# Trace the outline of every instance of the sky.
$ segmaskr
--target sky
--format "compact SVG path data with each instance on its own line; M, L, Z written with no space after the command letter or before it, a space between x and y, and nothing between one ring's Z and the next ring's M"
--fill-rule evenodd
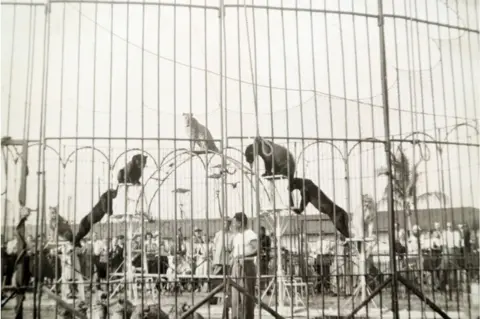
M378 170L386 164L383 144L360 140L385 138L378 20L374 18L314 12L309 9L378 14L377 1L254 1L256 6L270 6L278 9L249 8L252 2L225 1L225 16L220 20L217 1L175 1L179 4L193 3L197 8L149 5L53 3L47 24L43 7L2 5L2 112L1 125L2 137L39 139L43 114L48 147L45 152L46 206L59 205L61 215L78 222L98 200L99 193L116 186L116 173L137 151L124 152L132 148L143 149L151 155L144 173L144 210L156 218L210 218L245 210L250 217L255 214L255 193L240 163L246 164L241 153L256 134L277 137L276 142L289 148L297 160L297 175L311 179L339 205L354 213L361 211L361 194L369 194L377 200L382 198L387 179L378 176ZM385 1L384 13L436 22L429 25L405 19L385 18L385 39L390 135L398 140L420 131L419 139L478 144L478 123L479 36L472 32L439 26L445 24L479 30L479 8L475 1L460 1L447 5L446 1L427 0L420 3L411 1ZM448 196L448 207L478 206L479 148L474 146L432 145L417 147L402 142L402 147L422 173L419 188L421 192L443 191ZM188 147L187 137L182 115L189 111L230 149L224 151L233 174L227 176L227 183L241 182L237 188L226 185L225 206L220 211L215 191L221 189L219 181L207 177L218 172L213 166L222 162L217 155L206 169L198 157L193 158L179 149ZM2 200L7 199L7 223L15 222L18 209L19 166L14 163L16 152L10 148L8 175L2 165ZM30 175L28 179L27 206L36 207L39 188L35 172L39 169L39 146L31 146L29 150ZM332 144L315 143L302 138L336 139ZM263 186L260 194L261 208L269 205ZM439 207L439 202L421 203L420 208ZM175 195L176 188L190 189L186 195ZM286 192L280 185L277 190L285 201ZM117 213L122 213L121 203L116 200ZM396 151L401 145L396 140L392 146ZM306 213L317 213L310 206ZM65 166L59 165L59 153Z

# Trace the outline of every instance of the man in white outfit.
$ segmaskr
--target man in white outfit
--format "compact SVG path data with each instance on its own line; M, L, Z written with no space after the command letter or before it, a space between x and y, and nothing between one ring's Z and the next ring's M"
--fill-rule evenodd
M225 219L224 225L224 229L217 232L215 235L213 242L214 242L213 267L213 274L215 275L230 274L230 269L229 265L231 256L231 252L233 248L233 240L234 234L231 230L231 219Z
M242 212L235 214L234 221L237 232L233 239L232 262L232 278L237 284L245 289L250 295L255 296L256 268L254 263L254 259L257 253L258 245L258 238L257 234L247 227L247 216ZM255 306L254 301L242 294L236 289L232 287L232 319L253 319Z

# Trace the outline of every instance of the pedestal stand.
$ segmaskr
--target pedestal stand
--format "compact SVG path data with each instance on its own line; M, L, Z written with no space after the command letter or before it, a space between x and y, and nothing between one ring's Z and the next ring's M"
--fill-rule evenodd
M133 251L132 247L134 236L134 222L141 223L145 215L138 208L139 200L143 200L141 189L141 186L125 184L120 184L118 190L116 199L113 203L113 208L114 214L110 218L112 222L121 223L125 223L127 227L127 231L125 241L125 255L124 264L125 270L122 272L112 274L112 277L120 277L117 285L110 296L111 299L121 288L125 289L127 298L130 300L136 300L138 297L137 284L138 276L135 268L133 265ZM142 266L144 270L148 269L147 266L146 258L142 258L143 261ZM142 252L142 257L146 256L145 251Z
M361 301L364 301L367 297L367 293L372 294L367 284L366 261L368 257L365 246L367 242L372 242L374 238L349 238L345 241L352 243L357 257L356 262L359 266L359 273L360 275L358 283L355 288L350 299L347 300L343 306L345 310L350 304L354 304L355 299L360 296ZM372 302L375 308L379 309L378 308L373 299L372 298Z
M296 289L293 284L287 282L282 262L282 251L280 241L286 227L286 225L282 225L281 220L281 214L289 212L287 203L289 203L288 178L282 175L275 175L271 176L265 176L264 179L269 182L270 198L270 205L261 210L263 214L272 215L274 220L273 226L275 230L277 257L277 261L276 278L273 278L268 285L266 290L262 293L262 299L271 288L274 292L270 298L268 305L270 306L275 295L278 297L277 308L282 313L291 313L290 308L294 306L293 304L289 306L285 306L285 295L290 301L292 299L288 290L286 287L289 286ZM292 293L296 293L294 290Z
M71 250L71 255L69 259L69 264L67 264L66 258L62 258L62 272L60 281L61 285L61 295L63 300L67 300L70 289L70 284L75 284L76 288L72 292L76 298L77 295L81 301L85 301L85 296L84 281L80 266L79 257L70 242L63 242L58 244L62 246L62 254L68 254ZM65 270L71 267L70 272L73 275L69 279L68 272ZM74 291L78 289L78 296L76 291Z
M127 226L127 231L125 243L125 258L123 263L125 271L111 274L111 279L116 278L115 280L110 280L110 282L117 282L117 285L110 296L111 299L121 288L125 289L128 300L137 300L138 297L137 282L144 280L136 267L134 267L133 262L134 259L133 240L135 236L134 231L134 222L142 222L142 216L129 214L118 218L119 222L124 221ZM145 274L147 271L146 252L142 251L142 267Z

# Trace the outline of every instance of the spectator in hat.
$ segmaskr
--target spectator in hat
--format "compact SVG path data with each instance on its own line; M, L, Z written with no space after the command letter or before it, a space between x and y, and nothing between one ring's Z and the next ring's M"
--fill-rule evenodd
M195 226L193 235L194 243L198 243L203 242L202 237L202 230L197 226Z
M139 233L136 234L135 233L131 242L132 248L134 250L140 250L141 248L141 244L142 238L141 234L137 234Z
M182 229L180 226L177 230L176 239L176 247L177 253L183 256L186 256L187 254L187 250L186 241L182 233ZM170 245L170 253L173 254L173 252L175 249L175 242L172 242L172 245Z
M209 263L209 244L207 236L203 235L204 236L200 237L195 247L195 275L205 277L208 275ZM206 280L198 279L198 289L201 289L205 281Z
M248 217L242 212L235 214L233 221L237 232L233 238L232 263L232 272L231 276L233 280L247 291L250 295L255 296L256 269L254 259L257 253L258 247L258 236L252 230L247 228ZM254 318L254 311L255 305L254 301L244 295L239 291L232 287L231 299L232 305L232 319L247 319Z
M154 242L152 233L151 232L147 232L145 235L145 242L144 244L145 250L147 253L148 254L156 253L158 249L158 245Z
M461 254L468 253L470 253L471 249L471 234L469 228L467 224L463 225L464 224L460 224L456 227L458 227L460 236L460 244Z
M114 272L116 271L121 272L123 268L123 267L117 270L117 268L119 268L122 263L124 259L124 235L120 235L116 237L116 241L115 245L112 249L111 259L112 271Z
M157 267L156 266L156 262L155 255L157 254L158 250L158 246L154 239L153 240L153 235L150 231L145 234L144 248L145 254L146 252L147 264L147 269L148 273L154 273Z

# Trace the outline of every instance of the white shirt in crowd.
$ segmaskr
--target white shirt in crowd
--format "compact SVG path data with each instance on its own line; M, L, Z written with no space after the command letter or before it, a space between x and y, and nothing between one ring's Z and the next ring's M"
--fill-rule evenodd
M318 254L328 254L334 245L334 242L329 240L321 239L322 240L318 240L315 246L315 252Z
M6 249L7 254L12 255L16 253L17 249L17 240L15 237L15 239L8 241Z
M461 247L461 238L459 232L455 230L445 230L443 234L444 245L448 248L457 248Z
M421 235L418 237L413 235L409 237L408 244L408 253L411 254L419 254L419 249L425 248L424 245L424 241L422 236ZM420 246L419 248L419 244L420 242Z
M104 250L105 249L106 249L104 242L101 240L97 240L93 242L93 255L101 255Z
M233 248L232 255L234 257L243 257L245 254L245 246L249 245L252 241L258 241L258 237L257 234L250 229L247 229L242 232L236 233L234 237L233 238L232 244ZM251 252L247 251L247 255Z

